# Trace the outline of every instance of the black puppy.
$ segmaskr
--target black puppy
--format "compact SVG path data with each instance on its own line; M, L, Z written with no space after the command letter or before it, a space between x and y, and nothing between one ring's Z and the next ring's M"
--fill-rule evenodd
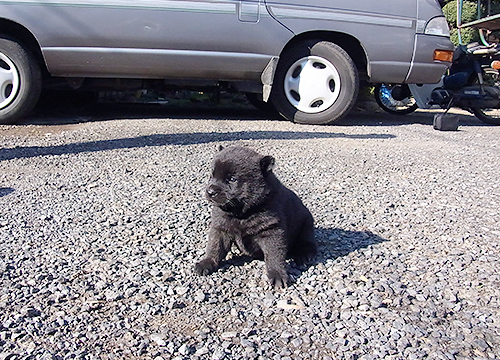
M195 265L195 270L198 274L207 275L217 270L220 263L231 249L232 243L236 245L242 253L265 261L269 281L273 286L286 287L289 281L285 259L289 257L294 258L297 263L307 262L315 256L317 248L314 238L314 223L312 215L295 193L283 186L272 171L275 162L272 156L263 156L248 148L242 147L221 148L214 160L212 174L205 194L213 204L211 224L205 257Z

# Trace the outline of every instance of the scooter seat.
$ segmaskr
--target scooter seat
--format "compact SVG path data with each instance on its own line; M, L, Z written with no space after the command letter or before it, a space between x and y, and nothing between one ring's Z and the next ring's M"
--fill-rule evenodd
M458 90L465 86L470 75L468 72L460 72L447 76L445 76L443 82L443 88L449 90Z

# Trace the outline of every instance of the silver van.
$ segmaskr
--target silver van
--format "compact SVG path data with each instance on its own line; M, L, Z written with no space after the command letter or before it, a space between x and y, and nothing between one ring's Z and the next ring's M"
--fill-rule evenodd
M296 122L312 124L332 123L347 113L355 103L361 79L373 83L437 83L450 63L453 47L450 41L448 27L437 0L133 0L1 0L0 5L0 123L13 123L30 112L38 100L42 85L62 81L71 89L107 87L143 88L173 84L219 84L242 92L255 94L263 102L269 102L286 118Z

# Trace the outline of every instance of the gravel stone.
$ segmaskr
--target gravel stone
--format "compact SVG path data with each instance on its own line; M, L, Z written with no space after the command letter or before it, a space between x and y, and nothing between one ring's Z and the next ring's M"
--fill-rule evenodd
M185 356L189 354L190 352L190 348L187 344L183 344L178 350L178 351L180 354Z
M337 126L306 126L268 119L250 108L176 112L167 108L123 105L108 108L102 104L74 119L58 112L33 117L21 125L0 127L0 359L300 359L500 359L500 282L498 249L500 245L500 166L500 127L487 126L462 112L460 132L438 132L432 128L432 113L421 111L405 117L392 117L379 112L357 110ZM196 276L192 265L203 256L210 219L210 207L203 194L217 145L245 145L276 158L275 172L282 182L296 192L313 214L319 256L308 265L287 264L294 280L288 289L272 289L267 282L264 262L231 254L216 273L206 277Z
M154 342L159 346L164 346L167 344L165 340L164 339L165 337L161 334L154 334L150 336L150 339Z
M251 348L254 347L255 344L251 341L247 339L243 338L242 339L241 337L240 342L242 346Z
M212 355L211 359L214 360L221 360L227 357L223 349L217 349Z

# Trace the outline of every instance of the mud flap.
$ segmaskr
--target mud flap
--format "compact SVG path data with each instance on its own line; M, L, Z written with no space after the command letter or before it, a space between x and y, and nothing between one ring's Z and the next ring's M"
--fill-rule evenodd
M261 81L263 85L263 101L266 102L268 101L271 93L274 77L276 69L279 59L279 57L275 56L269 62L261 75Z

